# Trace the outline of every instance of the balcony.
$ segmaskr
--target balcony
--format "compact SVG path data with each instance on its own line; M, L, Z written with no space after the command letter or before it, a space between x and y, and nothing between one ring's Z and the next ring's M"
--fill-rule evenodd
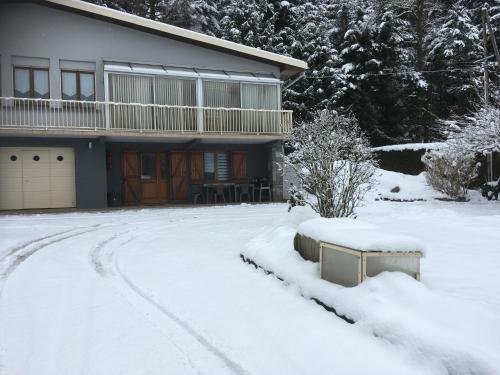
M53 133L62 132L91 132L101 135L126 133L132 135L148 134L169 135L237 135L282 137L290 133L292 125L292 111L232 108L222 108L131 103L75 101L70 100L14 98L0 97L0 129L32 130L45 131Z

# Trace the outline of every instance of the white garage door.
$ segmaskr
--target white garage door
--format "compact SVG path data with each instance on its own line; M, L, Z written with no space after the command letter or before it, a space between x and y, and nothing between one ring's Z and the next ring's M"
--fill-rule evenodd
M5 147L0 149L0 209L56 208L75 207L76 202L75 185L75 171L74 150L70 148L39 148Z

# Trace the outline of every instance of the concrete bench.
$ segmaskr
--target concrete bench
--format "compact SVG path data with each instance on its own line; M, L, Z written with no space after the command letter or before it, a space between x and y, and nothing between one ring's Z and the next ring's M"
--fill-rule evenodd
M329 219L319 218L306 221L299 226L298 233L295 239L295 247L304 258L313 261L319 261L321 278L337 284L350 287L355 286L362 282L368 277L372 277L382 272L389 271L403 272L420 281L420 259L424 253L424 246L416 239L406 235L391 233L384 229L375 225L352 219Z
M364 251L362 251L330 243L320 242L320 274L321 278L337 284L349 287L358 285L368 277L372 277L382 272L389 271L403 272L420 282L420 258L422 254L420 251L406 252Z

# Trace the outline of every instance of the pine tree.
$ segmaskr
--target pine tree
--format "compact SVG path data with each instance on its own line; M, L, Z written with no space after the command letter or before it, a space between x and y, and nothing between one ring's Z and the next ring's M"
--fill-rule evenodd
M219 3L214 0L195 0L191 2L192 15L191 24L191 29L195 31L203 33L212 36L217 36L220 32L220 22Z
M471 105L479 101L478 92L481 82L480 66L477 62L482 56L480 29L473 23L470 10L459 2L455 2L449 8L442 12L438 26L431 31L426 41L428 47L426 66L428 70L437 70L436 74L429 74L428 78L432 99L432 112L442 118L446 118L453 114L462 114L472 109Z
M312 113L319 109L331 109L334 105L337 84L335 73L338 62L338 51L333 45L333 24L327 14L327 10L323 4L316 5L308 1L293 7L293 18L291 17L287 27L282 29L282 33L290 38L291 31L285 31L289 28L295 31L295 37L290 41L282 41L283 46L288 48L282 48L288 55L305 60L310 68L305 74L305 78L298 84L284 93L284 102L287 107L295 110L298 119L309 119Z

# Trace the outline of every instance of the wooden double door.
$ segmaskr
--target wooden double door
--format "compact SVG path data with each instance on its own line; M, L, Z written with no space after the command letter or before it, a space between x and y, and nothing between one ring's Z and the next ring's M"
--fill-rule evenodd
M124 151L122 157L123 193L123 202L125 205L140 204L165 204L170 200L177 203L187 202L188 193L187 157L185 151L161 152L148 152Z

